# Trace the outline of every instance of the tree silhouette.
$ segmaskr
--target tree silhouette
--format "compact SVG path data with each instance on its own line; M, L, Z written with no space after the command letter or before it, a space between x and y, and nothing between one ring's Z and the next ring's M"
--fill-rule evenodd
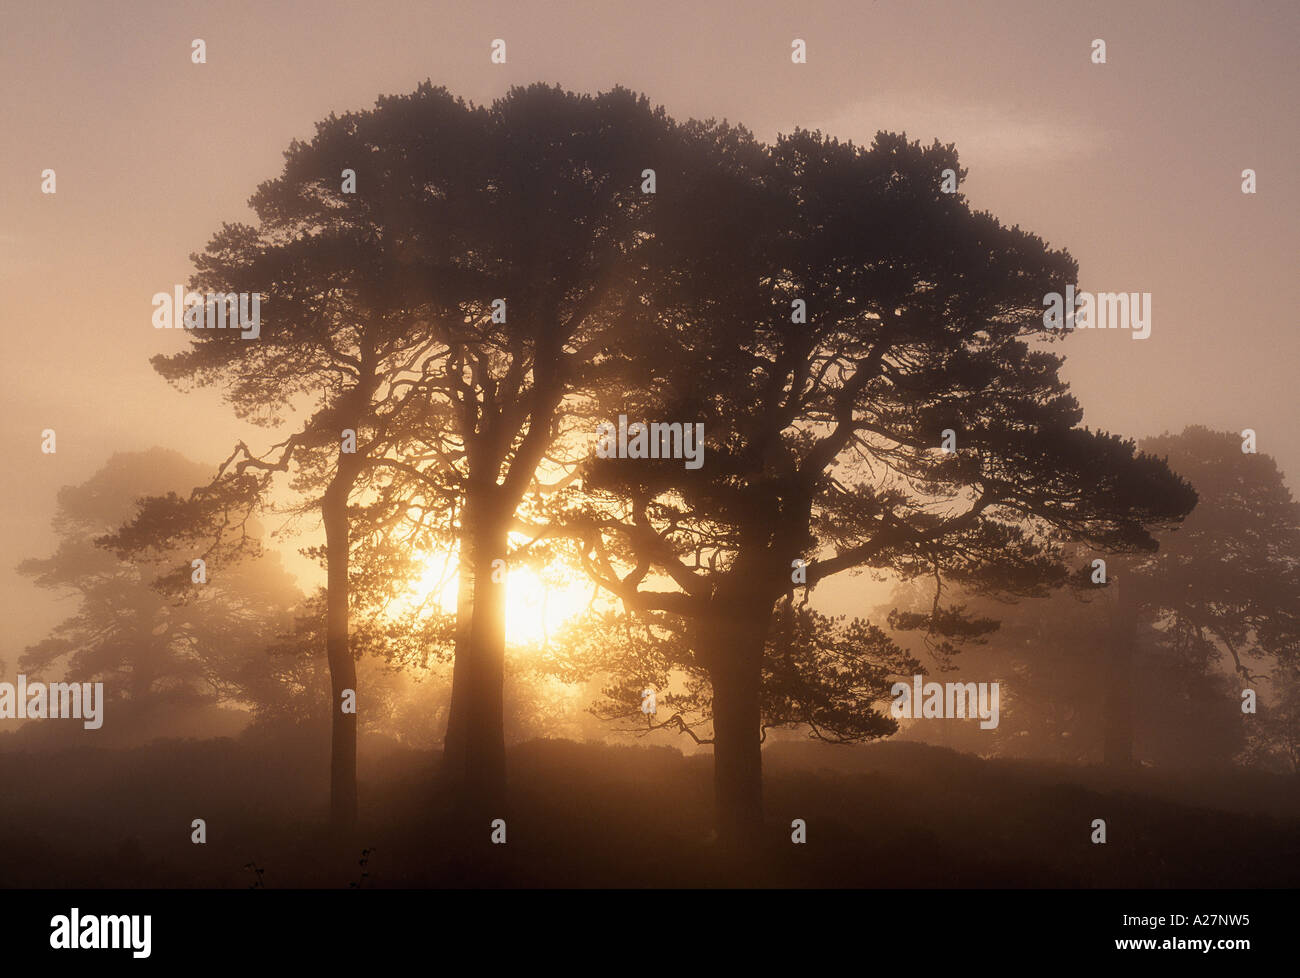
M326 530L328 646L334 700L356 685L354 651L349 649L349 559L359 540L394 535L459 547L459 582L453 690L445 748L445 771L473 804L499 798L503 790L504 567L513 559L509 538L523 504L565 485L585 450L573 442L591 393L627 381L620 345L633 326L653 315L628 287L644 269L645 218L659 208L643 171L658 167L661 178L681 169L690 151L708 151L708 141L681 141L664 113L623 89L585 97L540 85L515 90L486 108L474 108L427 84L408 96L380 99L375 110L323 121L312 143L291 145L283 176L262 186L253 200L259 226L227 225L197 259L196 289L262 292L269 321L255 343L231 331L195 331L191 351L154 361L168 380L223 385L237 415L280 426L297 399L315 398L315 413L268 452L256 455L241 442L215 481L184 500L155 500L118 542L127 550L162 534L206 534L237 546L239 521L265 504L276 473L289 473L305 507L318 508ZM355 818L355 717L335 711L332 772L333 819L346 826ZM357 193L340 193L339 173L355 170ZM356 432L356 452L340 453L340 432Z
M617 345L622 312L630 303L626 287L636 267L640 224L655 198L641 190L642 170L658 165L672 125L644 99L619 88L597 96L581 96L541 85L514 89L486 110L473 165L474 185L463 188L453 226L429 220L412 243L412 254L445 250L447 236L468 242L451 260L468 290L451 296L444 284L432 279L436 305L458 301L463 320L445 322L441 337L449 353L441 375L430 380L442 425L437 452L456 500L459 553L458 622L452 696L444 753L444 771L470 806L493 806L504 793L503 687L505 652L506 567L523 557L511 550L510 536L524 507L571 481L584 450L572 444L592 391L616 382L609 347Z
M960 195L941 193L943 170L960 168L952 147L923 147L884 133L868 149L797 131L754 160L753 152L732 160L733 198L749 200L744 211L724 210L716 236L694 229L695 244L659 237L663 249L718 247L702 262L715 273L693 292L671 277L653 297L661 325L646 342L658 347L663 382L630 385L656 394L629 408L628 417L702 422L707 440L706 464L694 471L677 462L592 459L588 488L607 492L609 504L571 514L569 529L583 527L588 572L632 609L680 614L692 623L691 641L711 677L717 818L724 838L750 839L761 827L761 688L773 608L794 582L812 587L833 574L865 567L1019 595L1040 594L1066 578L1060 543L1078 538L1115 550L1151 549L1148 525L1180 519L1193 505L1195 495L1158 460L1137 454L1131 441L1079 428L1083 412L1058 376L1062 359L1047 349L1042 297L1075 281L1076 263L1032 235L970 210ZM918 623L940 632L967 630L971 623L938 601ZM946 429L956 436L955 451L942 449ZM805 303L807 322L798 322L796 300Z
M427 289L414 283L415 271L404 255L407 223L416 209L435 219L461 199L460 187L412 186L407 152L432 145L452 159L471 137L474 112L445 92L427 86L408 98L381 98L375 111L325 119L312 142L291 144L282 176L263 184L251 200L259 224L225 224L200 255L190 287L198 292L259 292L265 319L257 339L245 340L237 330L200 329L189 332L190 350L152 360L156 369L173 384L219 385L238 418L287 431L286 438L261 453L240 442L212 481L189 496L152 499L115 542L125 552L138 552L163 539L205 539L214 553L239 549L243 521L266 507L277 476L284 474L299 495L298 511L317 511L323 523L327 566L326 649L332 686L331 819L341 829L356 819L356 714L341 710L342 696L357 685L355 661L349 646L350 553L359 536L353 523L362 516L349 503L379 493L399 469L410 479L401 443L420 423L428 397L421 385L441 351L425 308ZM357 169L367 192L342 194L342 170ZM307 419L291 424L294 409L309 407ZM355 435L355 451L343 451L348 431Z

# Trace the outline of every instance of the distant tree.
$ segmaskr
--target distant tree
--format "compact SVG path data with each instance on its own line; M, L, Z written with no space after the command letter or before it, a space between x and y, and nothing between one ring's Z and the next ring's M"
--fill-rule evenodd
M861 567L1021 596L1041 594L1066 578L1060 543L1077 538L1114 551L1151 549L1150 525L1178 520L1193 506L1194 494L1160 460L1136 453L1133 442L1081 428L1082 410L1058 376L1062 358L1035 346L1060 337L1043 326L1043 297L1075 281L1076 263L1030 234L969 210L961 195L941 193L942 170L959 168L952 147L925 147L882 133L869 149L798 131L764 152L737 151L715 192L709 221L656 235L656 246L670 254L686 248L713 271L707 279L669 278L650 294L660 326L643 341L656 347L659 383L630 383L628 417L702 422L708 443L702 468L688 470L680 460L593 459L585 486L606 500L570 515L569 529L585 526L584 555L591 575L634 610L665 612L689 620L691 643L710 676L718 825L724 839L751 839L762 823L760 738L763 686L774 610L792 584L794 561L807 561L802 579L810 589L831 575ZM913 623L942 635L970 630L968 618L939 603Z
M291 609L302 599L293 580L274 555L203 569L206 583L191 584L192 571L188 553L150 564L120 560L96 542L132 513L138 496L193 484L211 471L168 450L114 454L102 469L83 484L61 489L53 526L61 541L51 557L24 560L17 569L41 587L74 595L78 602L76 612L57 626L48 638L28 648L18 663L21 670L32 675L66 674L72 682L103 681L109 705L106 715L108 724L144 724L152 714L197 711L216 704L245 706L256 710L270 708L285 696L273 681L275 665L265 651L291 626ZM155 579L172 571L179 558L184 562L187 586L181 597L154 588Z
M1272 457L1242 452L1240 435L1193 426L1176 435L1167 434L1142 441L1143 450L1166 459L1168 465L1195 488L1200 502L1178 531L1160 535L1160 550L1147 555L1119 556L1108 561L1108 575L1120 598L1115 602L1117 636L1110 661L1108 762L1122 765L1133 762L1134 669L1159 668L1165 678L1160 682L1168 696L1186 695L1186 681L1203 682L1220 663L1229 659L1238 683L1221 691L1231 712L1239 714L1241 689L1259 678L1257 671L1300 663L1300 506L1293 500ZM1141 635L1149 637L1144 656Z
M959 588L949 590L947 600L964 606L967 613L997 620L1000 627L979 644L964 642L949 655L926 655L924 635L896 634L900 644L912 649L947 681L982 680L1000 681L1000 722L995 730L950 723L920 725L917 733L951 748L987 755L1021 756L1084 764L1101 763L1114 717L1109 712L1109 675L1117 612L1114 591L1086 584L1009 604ZM1245 730L1230 675L1174 656L1166 648L1156 622L1144 618L1134 630L1138 659L1130 677L1133 699L1144 704L1130 731L1143 762L1173 766L1227 764L1241 748ZM892 607L922 614L933 605L933 590L919 580L913 588L897 590L881 617ZM1081 549L1067 550L1092 570Z
M1134 554L1110 553L1080 544L1065 548L1065 559L1078 569L1071 590L1020 602L999 612L997 602L968 591L949 595L981 615L1001 618L1001 628L966 667L1005 671L1009 700L995 738L1003 748L1050 752L1066 760L1127 765L1138 761L1163 765L1225 765L1251 743L1252 757L1264 756L1269 742L1284 743L1286 679L1297 660L1297 625L1300 621L1300 513L1271 457L1241 453L1239 435L1193 426L1178 434L1142 440L1140 450L1163 459L1198 492L1198 505L1177 529L1156 532L1158 551ZM1258 718L1241 713L1242 690L1258 687L1262 709ZM927 609L931 599L915 590L897 595L900 604L912 611ZM1096 559L1104 561L1106 583L1097 581ZM1260 735L1267 714L1271 734Z
M1245 756L1251 762L1300 776L1300 668L1293 664L1279 664L1271 674L1269 686L1272 695L1260 705L1258 714L1249 720Z

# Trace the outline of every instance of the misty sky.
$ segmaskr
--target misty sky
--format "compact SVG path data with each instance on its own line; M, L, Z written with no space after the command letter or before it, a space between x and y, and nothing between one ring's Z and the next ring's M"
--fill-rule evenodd
M1127 330L1078 332L1064 345L1069 379L1091 425L1137 438L1194 424L1258 431L1260 451L1276 456L1294 490L1300 465L1294 374L1300 362L1290 293L1296 279L1300 6L1293 2L1179 3L906 2L612 3L134 3L5 1L0 8L0 321L4 410L0 570L5 631L0 658L11 660L60 618L60 608L12 570L20 559L49 552L56 489L91 476L113 452L161 445L213 463L244 433L214 392L178 394L153 372L148 357L183 348L182 332L152 329L150 297L190 278L189 253L200 250L222 222L251 219L246 200L259 183L279 173L284 148L329 113L371 108L377 95L408 92L426 78L478 103L535 80L591 92L620 84L645 93L675 117L726 118L768 140L799 125L865 143L881 128L956 144L970 175L962 188L975 206L1037 233L1079 260L1082 289L1153 293L1152 337L1134 342ZM489 44L498 36L508 43L508 64L489 63ZM798 36L808 44L808 65L790 64L790 42ZM1241 170L1258 171L1259 194L1241 194ZM43 428L57 429L57 455L39 452ZM40 173L56 169L58 194L40 194ZM1088 60L1093 38L1107 41L1107 65ZM207 43L207 65L189 61L194 37Z

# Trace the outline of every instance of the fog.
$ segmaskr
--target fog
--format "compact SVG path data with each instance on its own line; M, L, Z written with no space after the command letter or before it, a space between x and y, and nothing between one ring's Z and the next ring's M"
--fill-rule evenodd
M1288 290L1297 262L1296 9L1285 4L992 3L750 4L743 15L706 5L313 3L8 6L0 33L0 263L3 397L0 712L0 838L19 850L5 886L800 885L1221 886L1294 884L1294 869L1265 863L1300 827L1300 452L1292 377L1300 352ZM1137 831L1103 864L1066 845L1105 807ZM892 883L880 856L933 837L950 851ZM795 820L828 840L815 860L788 856ZM508 825L518 858L502 863L485 850ZM243 329L211 328L220 293Z

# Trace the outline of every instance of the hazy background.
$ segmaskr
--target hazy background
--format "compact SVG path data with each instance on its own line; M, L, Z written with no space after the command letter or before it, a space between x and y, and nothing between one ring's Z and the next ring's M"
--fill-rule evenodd
M3 1L0 11L0 386L3 402L0 532L0 658L10 662L67 611L12 570L20 559L49 552L56 490L93 474L113 452L164 446L209 463L224 456L241 432L216 393L177 394L151 370L148 357L181 348L183 333L152 329L150 297L189 279L189 256L224 222L250 218L246 201L258 183L280 172L282 150L330 113L371 107L379 94L406 93L426 78L478 103L535 80L591 92L619 84L644 92L676 118L717 117L745 124L764 140L800 125L864 143L880 128L956 143L971 174L962 188L976 207L1034 231L1079 259L1083 289L1153 293L1152 336L1136 343L1125 331L1078 333L1068 345L1066 376L1087 410L1086 423L1138 437L1195 424L1259 432L1259 450L1278 459L1294 491L1300 460L1295 404L1297 352L1292 294L1297 266L1296 105L1300 16L1294 3L1143 3L935 2L699 4L518 3L301 3L117 4ZM867 611L861 581L846 580L829 593L838 610ZM1258 172L1259 195L1242 195L1240 173L1247 166ZM507 41L508 64L488 62L493 38ZM40 172L57 170L58 194L40 194ZM57 430L57 455L39 452L43 428ZM790 42L807 40L808 64L790 63ZM1093 38L1107 41L1108 64L1089 62ZM207 41L207 65L189 61L193 38Z

